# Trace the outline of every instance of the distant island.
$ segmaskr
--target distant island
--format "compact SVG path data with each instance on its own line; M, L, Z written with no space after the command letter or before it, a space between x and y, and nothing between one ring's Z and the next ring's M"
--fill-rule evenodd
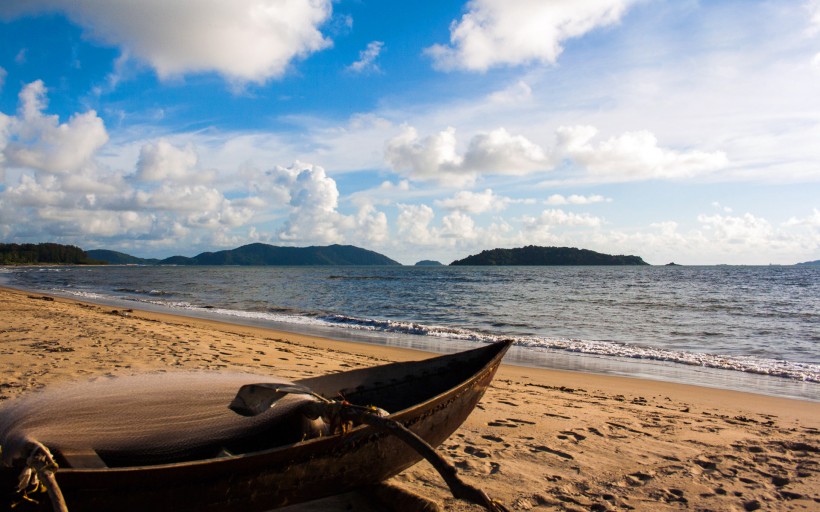
M812 261L800 263L796 264L799 266L820 266L820 260L814 260L816 261Z
M139 258L115 251L103 250L91 250L87 253L93 258L115 264L170 265L246 265L269 266L275 265L284 266L379 265L401 265L398 262L376 252L348 245L313 246L300 248L275 246L261 243L254 243L234 249L212 252L205 252L193 257L175 256L159 260Z
M649 265L638 256L626 256L622 255L614 256L595 252L590 250L564 247L549 247L527 246L522 248L510 249L498 249L486 250L476 255L469 256L463 259L455 261L450 264L454 266L477 265L519 265L523 266L550 265L562 266L581 265L587 266L592 265Z
M444 265L441 262L432 260L422 260L418 262L413 266L440 266Z

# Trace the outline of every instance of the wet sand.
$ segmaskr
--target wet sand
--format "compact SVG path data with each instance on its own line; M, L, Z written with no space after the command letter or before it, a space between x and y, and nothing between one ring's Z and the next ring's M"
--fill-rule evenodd
M503 365L477 410L457 432L441 445L440 451L458 467L461 475L513 510L820 510L820 403L634 379ZM0 402L46 386L101 376L175 369L202 369L268 372L294 379L402 360L423 359L432 355L412 350L346 342L177 316L108 307L0 288ZM454 499L433 468L423 461L389 481L393 485L430 499L443 510L462 511L481 509ZM330 510L360 509L368 497L352 494L299 509Z

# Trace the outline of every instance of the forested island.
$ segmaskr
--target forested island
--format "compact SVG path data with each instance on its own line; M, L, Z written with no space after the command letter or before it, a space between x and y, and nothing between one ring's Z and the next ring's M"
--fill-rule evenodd
M0 265L24 265L47 264L102 264L102 261L95 260L79 247L52 243L27 244L4 243L0 245Z
M558 266L583 265L627 265L631 266L648 265L641 257L620 255L614 256L583 249L563 247L549 247L527 246L522 248L485 250L478 254L469 256L463 259L454 261L449 265L458 266L481 265L504 265L541 266L554 265Z

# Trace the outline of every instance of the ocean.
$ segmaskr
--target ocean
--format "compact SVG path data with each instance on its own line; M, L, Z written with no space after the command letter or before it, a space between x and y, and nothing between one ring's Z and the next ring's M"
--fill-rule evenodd
M820 268L803 266L625 267L347 267L51 266L0 268L0 284L116 306L149 309L348 340L449 352L501 339L515 340L506 362L522 365L647 378L648 393L653 379L820 401Z

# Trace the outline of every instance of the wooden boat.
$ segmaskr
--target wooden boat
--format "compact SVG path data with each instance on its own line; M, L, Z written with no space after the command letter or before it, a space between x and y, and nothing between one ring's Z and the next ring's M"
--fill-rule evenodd
M367 425L360 425L344 433L276 446L276 439L261 440L247 452L222 457L133 466L121 461L117 467L79 468L62 465L53 473L70 510L163 511L239 511L266 510L341 493L388 479L419 461L422 456L398 439ZM414 362L403 362L304 379L296 382L327 398L336 399L342 396L350 403L378 407L391 413L389 417L399 422L433 446L437 446L445 440L465 421L488 387L510 343L506 341L466 351ZM0 468L0 503L21 501L14 490L23 467ZM15 510L52 510L47 495L37 493L38 504L22 501Z

